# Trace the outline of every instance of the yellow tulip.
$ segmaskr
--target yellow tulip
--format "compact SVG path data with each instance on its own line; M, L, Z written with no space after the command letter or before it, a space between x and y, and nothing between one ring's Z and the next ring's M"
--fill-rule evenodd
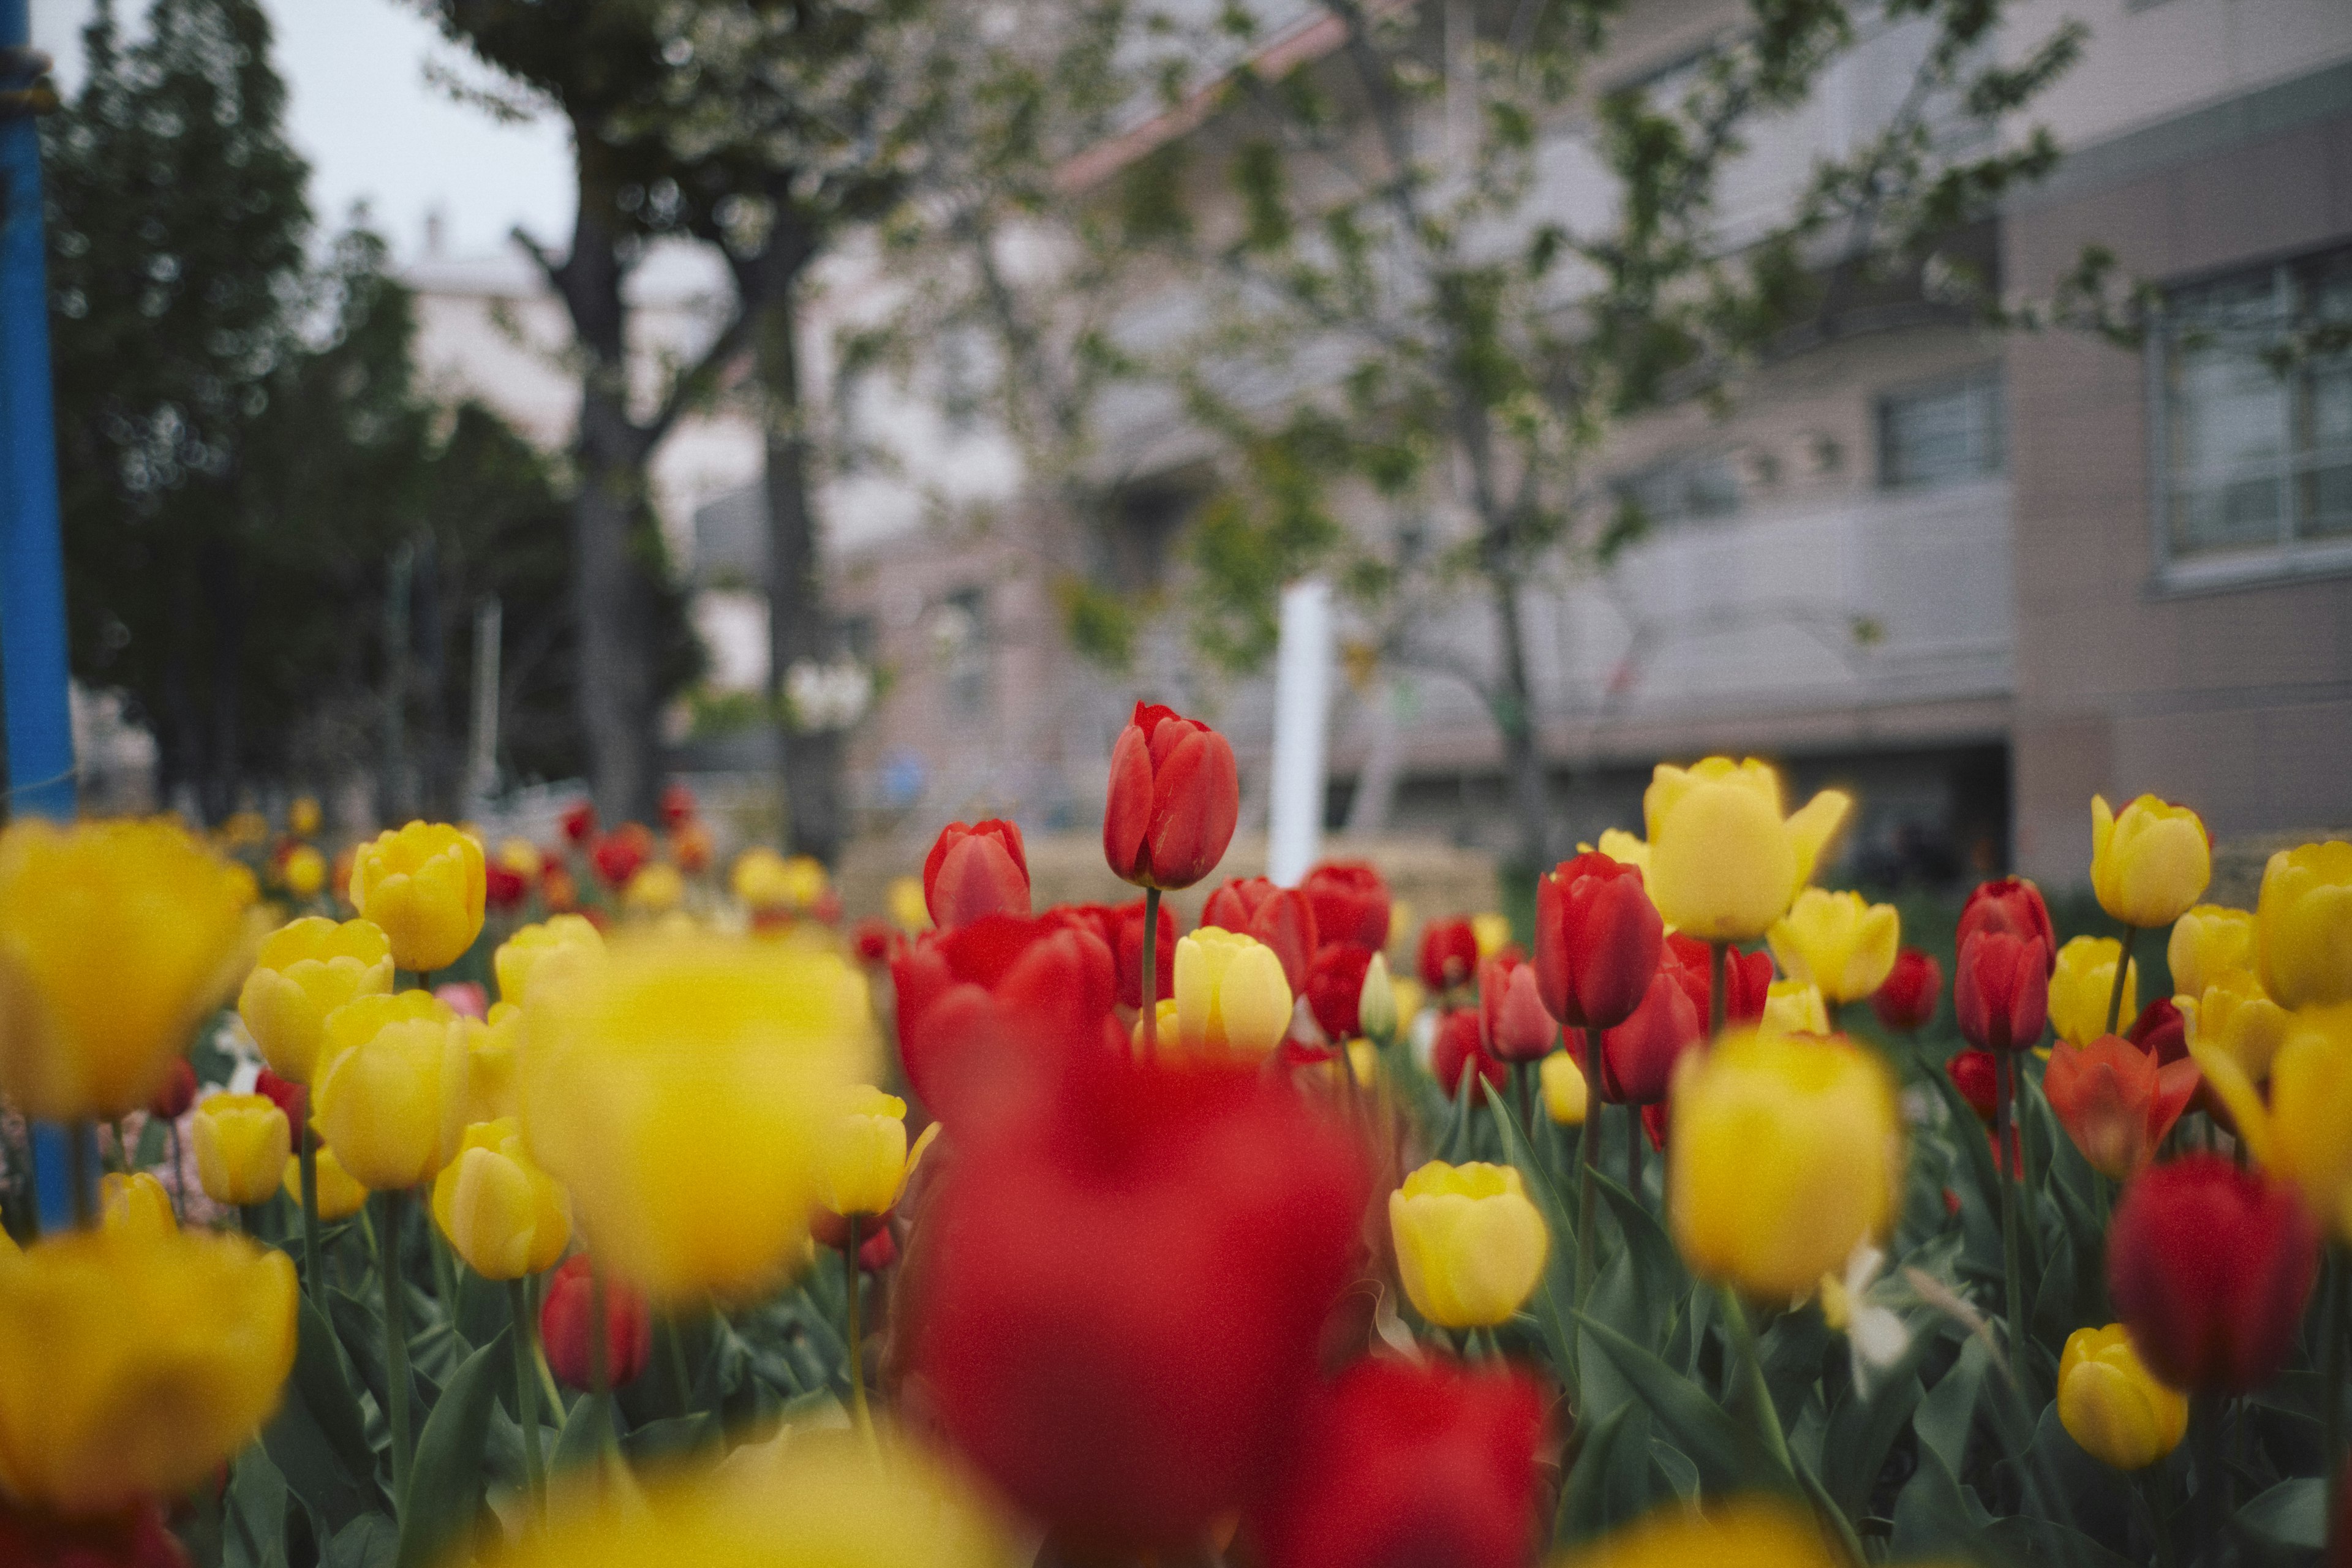
M1852 805L1843 793L1826 789L1784 821L1780 778L1766 763L1716 756L1685 769L1661 763L1643 797L1651 862L1644 878L1651 898L1665 921L1685 934L1706 941L1753 940L1761 936L1788 910L1798 893L1811 879L1821 854Z
M486 869L482 848L476 839L455 826L414 821L358 847L353 858L349 897L363 916L384 930L396 965L420 974L448 966L470 948L484 921Z
M1736 1286L1753 1299L1785 1300L1811 1290L1823 1274L1843 1269L1857 1243L1883 1235L1897 1215L1903 1159L1902 1128L1894 1084L1879 1060L1843 1037L1801 1038L1740 1032L1728 1035L1709 1051L1686 1053L1677 1066L1671 1100L1669 1201L1675 1238L1695 1274Z
M496 852L495 858L501 868L534 883L540 876L544 866L544 858L538 847L527 838L510 837L502 840Z
M290 1128L284 1111L269 1098L257 1094L217 1093L206 1097L196 1105L192 1132L200 1184L207 1196L219 1205L247 1205L265 1202L276 1189L291 1148Z
M1651 861L1651 846L1639 837L1622 829L1611 828L1601 833L1597 845L1579 844L1580 854L1595 849L1621 864L1633 866L1643 872L1646 879Z
M315 1185L319 1218L330 1222L350 1217L363 1208L369 1191L348 1173L331 1148L321 1143L315 1149ZM288 1196L299 1205L300 1199L299 1160L289 1157L280 1184Z
M1173 997L1164 996L1156 999L1152 1015L1155 1026L1155 1037L1164 1047L1172 1049L1180 1044L1177 1005ZM1140 1010L1130 1030L1130 1047L1139 1051L1142 1050L1146 1039Z
M2258 1084L2268 1079L2273 1059L2287 1033L2291 1016L2263 994L2259 981L2250 973L2241 971L2216 975L2199 995L2176 997L2189 1039L2219 1047L2235 1059L2250 1079Z
M1775 923L1767 936L1773 955L1788 977L1814 984L1827 1003L1842 1004L1867 998L1878 990L1893 968L1900 940L1900 915L1892 904L1869 904L1860 894L1808 888L1799 894L1787 915Z
M1757 1027L1759 1033L1774 1036L1806 1035L1824 1036L1832 1030L1822 992L1812 984L1791 980L1775 980L1769 985L1765 1007Z
M904 1100L863 1084L848 1089L824 1132L822 1152L824 1207L838 1215L872 1216L886 1214L897 1204L922 1154L940 1130L936 1121L927 1128L909 1153L904 1119L908 1109Z
M478 1274L488 1279L504 1281L540 1272L560 1261L572 1236L569 1205L562 1189L528 1156L514 1118L507 1117L467 1127L459 1152L436 1177L430 1204L436 1223L457 1254Z
M2252 912L2213 904L2199 904L2175 921L2166 952L2175 995L2197 997L2223 975L2252 969L2254 960L2255 920Z
M394 975L390 943L382 930L365 919L341 922L316 916L296 920L268 936L238 996L238 1011L269 1067L280 1076L303 1085L312 1081L327 1016L360 995L388 994Z
M245 809L232 814L218 828L217 837L225 845L236 848L250 848L265 843L269 834L268 819L257 811Z
M1399 1026L1400 1019L1396 990L1384 953L1373 953L1360 988L1358 1012L1359 1026L1364 1037L1384 1040L1393 1037Z
M296 897L306 900L316 897L324 886L328 867L323 856L313 846L299 845L288 854L282 868L282 878L287 889Z
M1549 1252L1549 1234L1515 1168L1476 1162L1457 1166L1433 1160L1412 1173L1390 1197L1390 1218L1402 1282L1415 1309L1433 1325L1455 1330L1495 1326L1509 1320L1538 1287Z
M665 914L679 908L685 897L685 881L677 868L666 862L652 862L639 868L632 877L623 895L624 906L630 913L642 916Z
M1390 982L1399 1031L1408 1030L1425 1005L1425 990L1420 980L1409 975L1391 975Z
M522 1121L533 1156L570 1189L579 1227L604 1263L659 1300L677 1301L709 1292L737 1299L764 1293L803 1254L808 1217L821 1198L824 1121L839 1090L867 1077L875 1056L872 1018L863 975L833 951L708 935L646 935L614 942L605 964L575 985L532 987L522 1075Z
M110 1233L126 1233L142 1238L173 1234L179 1229L171 1194L153 1174L142 1171L126 1175L119 1173L107 1173L100 1184L101 1226Z
M289 831L296 837L308 839L316 836L323 819L320 805L315 795L304 795L296 797L289 805L288 816Z
M1580 1063L1572 1052L1559 1049L1542 1059L1539 1070L1540 1085L1546 1109L1552 1121L1562 1126L1582 1126L1589 1113L1589 1086Z
M2277 852L2266 864L2256 911L2258 965L2266 992L2284 1007L2352 1001L2352 844L2333 840Z
M604 952L604 940L593 923L579 914L556 914L544 922L527 925L516 931L492 955L500 997L518 1005L527 1001L528 986L543 963L549 964L549 973L570 973L600 962Z
M1278 957L1265 943L1244 934L1207 927L1180 938L1175 945L1171 990L1177 1005L1179 1037L1187 1047L1257 1060L1271 1053L1287 1031L1292 1018L1293 998Z
M315 1124L352 1177L372 1190L404 1189L434 1176L455 1155L462 1137L467 1100L467 1050L453 1013L426 992L414 991L360 998L329 1016L312 1113Z
M23 816L0 832L0 1093L26 1116L60 1121L110 1119L147 1105L201 1022L236 988L257 938L251 874L217 858L179 826L159 819L59 825Z
M503 1001L491 1005L487 1021L461 1016L455 1022L465 1046L467 1060L465 1120L468 1125L519 1114L518 1071L524 1028L524 1011L513 1003Z
M2048 985L2047 1020L2058 1037L2079 1047L2088 1046L2108 1031L2109 1006L2122 943L2116 939L2078 936L2062 945ZM2136 960L2128 966L2117 1023L2118 1032L2128 1027L2137 1016L2137 964Z
M920 878L903 876L893 880L887 889L887 900L892 920L903 931L916 935L930 927L930 920Z
M761 845L747 850L735 862L730 882L737 899L754 912L803 911L814 906L829 888L829 879L821 862L806 855L786 858Z
M20 1501L66 1514L93 1514L190 1490L250 1440L275 1409L296 1348L297 1286L290 1258L237 1237L194 1233L144 1234L127 1228L61 1235L0 1259L0 1487Z
M1746 1495L1699 1512L1676 1504L1663 1505L1641 1520L1552 1559L1550 1568L1845 1568L1847 1557L1824 1541L1818 1526L1803 1512L1783 1501Z
M1512 927L1508 917L1500 913L1489 911L1471 916L1471 923L1477 953L1482 958L1490 956L1509 943L1512 939Z
M2093 889L2103 910L2123 923L2145 929L2170 925L2194 906L2210 881L2210 841L2200 816L2190 809L2144 794L2129 802L2119 815L2112 811L2103 796L2095 795L2093 803L2094 844L2091 874Z
M2315 1216L2339 1241L2352 1243L2352 1003L2295 1010L2272 1063L2267 1105L2235 1057L2215 1046L2191 1041L2191 1053L2211 1087L2221 1096L2255 1160L2298 1187Z
M2189 1415L2189 1398L2154 1378L2133 1348L2124 1324L2074 1330L2066 1342L2062 1354L2056 1405L2062 1426L2084 1450L2115 1469L2142 1469L2171 1453L2185 1436Z

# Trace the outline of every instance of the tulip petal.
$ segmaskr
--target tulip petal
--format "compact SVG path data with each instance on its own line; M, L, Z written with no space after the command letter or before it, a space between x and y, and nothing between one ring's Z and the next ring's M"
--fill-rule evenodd
M1103 829L1105 855L1113 872L1130 881L1146 868L1142 858L1146 834L1152 817L1153 773L1144 734L1132 725L1121 731L1112 754Z

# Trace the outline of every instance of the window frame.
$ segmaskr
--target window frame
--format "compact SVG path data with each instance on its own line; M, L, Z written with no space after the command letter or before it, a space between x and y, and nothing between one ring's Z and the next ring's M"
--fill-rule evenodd
M1997 360L1939 375L1881 388L1872 399L1873 488L1885 496L1910 496L2001 479L2009 474L2011 455L2006 426L2007 399L2005 363ZM1984 411L1981 428L1990 465L1939 479L1898 481L1892 478L1890 431L1894 407L1897 401L1989 388L1989 405Z

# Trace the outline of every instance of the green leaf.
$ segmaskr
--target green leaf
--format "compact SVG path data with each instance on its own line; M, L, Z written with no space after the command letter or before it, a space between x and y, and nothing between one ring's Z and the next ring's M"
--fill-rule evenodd
M340 1342L380 1411L387 1411L390 1382L386 1368L383 1319L372 1304L338 1289L331 1293L330 1310ZM441 1384L423 1373L413 1355L410 1363L413 1419L423 1420L440 1395ZM413 1351L417 1335L411 1333ZM411 1292L412 1310L416 1297Z
M549 1468L551 1475L592 1463L604 1446L615 1420L611 1394L600 1395L592 1393L578 1399L566 1419L552 1451Z
M486 1344L511 1321L506 1286L501 1282L486 1279L468 1268L459 1271L456 1307L452 1319L456 1331L468 1349Z
M465 1360L424 1426L403 1505L399 1568L432 1568L449 1558L457 1545L470 1539L483 1502L488 1432L501 1378L512 1369L508 1333L502 1332Z
M1496 1096L1486 1097L1508 1162L1519 1173L1529 1196L1538 1208L1550 1237L1549 1257L1541 1278L1535 1316L1551 1357L1554 1373L1565 1381L1570 1363L1567 1317L1572 1307L1576 1239L1560 1198L1520 1131L1508 1107Z
M2316 1551L2326 1545L2326 1485L2320 1477L2302 1477L2281 1481L2238 1508L2235 1518L2239 1527L2283 1546Z
M295 1495L310 1509L323 1538L341 1532L357 1516L386 1506L377 1478L378 1457L366 1437L364 1417L347 1377L332 1331L311 1300L300 1297L296 1360L278 1411L261 1435L262 1444Z
M1626 1402L1587 1428L1563 1489L1555 1522L1554 1545L1570 1545L1597 1537L1646 1511L1649 1502L1645 1483L1651 1442L1648 1413L1639 1405Z
M1897 1557L1926 1558L1966 1551L1975 1556L1982 1522L1972 1514L1954 1473L1937 1448L1922 1441L1917 1467L1898 1496L1895 1510L1892 1543Z
M1916 1408L1923 1392L1915 1370L1924 1342L1932 1341L1932 1335L1921 1335L1898 1367L1874 1375L1871 1396L1843 1401L1832 1413L1822 1459L1822 1484L1836 1508L1851 1520L1861 1515L1895 1438Z
M362 1515L335 1532L322 1554L320 1568L396 1568L400 1535L397 1526L388 1514L372 1513Z
M1758 1439L1739 1428L1707 1392L1680 1376L1652 1352L1600 1321L1581 1317L1589 1345L1598 1346L1655 1417L1664 1434L1696 1467L1704 1489L1718 1496L1749 1484L1792 1490L1795 1479L1765 1452Z
M1630 1192L1596 1167L1595 1187L1607 1204L1632 1258L1643 1310L1649 1315L1652 1342L1663 1344L1669 1337L1678 1314L1677 1308L1690 1293L1691 1282L1676 1251L1654 1215Z
M653 1421L634 1429L621 1439L621 1449L633 1465L642 1467L657 1460L685 1456L719 1444L724 1433L715 1412L700 1413Z
M1958 1359L1922 1399L1913 1423L1923 1448L1935 1451L1948 1475L1958 1474L1990 1361L1990 1353L1981 1336L1970 1333L1963 1342Z
M286 1519L289 1493L284 1478L265 1452L249 1447L237 1458L226 1500L223 1568L286 1568Z
M1980 1538L1995 1557L2011 1563L2046 1563L2066 1564L2070 1568L2141 1568L2131 1559L2122 1556L2078 1531L2053 1521L2024 1514L1997 1519L1984 1528Z

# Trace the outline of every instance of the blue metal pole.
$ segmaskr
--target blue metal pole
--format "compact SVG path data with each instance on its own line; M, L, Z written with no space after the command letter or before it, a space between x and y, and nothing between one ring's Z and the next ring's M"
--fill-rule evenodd
M50 367L38 132L29 113L0 121L0 680L4 680L9 812L70 818L76 805ZM58 1229L72 1223L67 1152L60 1128L34 1128L35 1174L42 1227ZM29 0L0 0L0 46L16 51L8 59L21 63L30 44ZM17 69L5 86L17 90L31 85L25 70Z

